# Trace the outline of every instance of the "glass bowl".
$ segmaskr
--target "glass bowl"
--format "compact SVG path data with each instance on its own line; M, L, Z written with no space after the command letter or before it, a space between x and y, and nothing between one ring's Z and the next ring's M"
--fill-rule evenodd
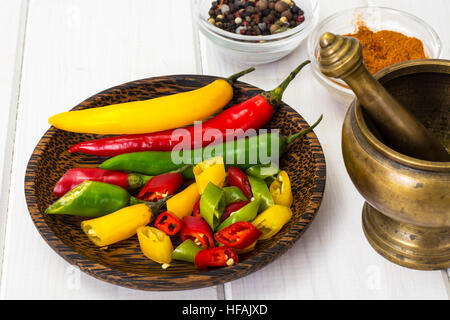
M336 98L342 102L349 103L354 97L352 90L340 79L329 78L322 74L319 69L319 38L325 32L331 32L337 34L347 34L355 32L357 21L364 21L368 28L374 31L387 30L397 31L411 37L415 37L423 42L425 53L428 58L438 59L441 55L442 49L441 41L436 32L423 20L411 14L394 9L381 7L360 7L339 12L330 16L319 23L313 31L308 39L308 56L311 61L313 73L320 83L326 87Z
M193 11L195 23L197 24L200 31L204 36L217 46L224 55L245 64L253 65L269 63L280 59L292 52L296 48L307 38L317 24L318 20L319 0L296 0L295 2L304 12L305 20L301 25L284 32L272 35L262 35L258 36L244 35L234 33L223 30L207 22L209 17L208 12L211 6L211 0L193 0L194 7Z

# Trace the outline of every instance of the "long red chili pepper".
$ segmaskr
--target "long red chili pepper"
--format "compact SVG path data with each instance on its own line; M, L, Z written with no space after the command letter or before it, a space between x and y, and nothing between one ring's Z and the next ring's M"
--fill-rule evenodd
M311 61L305 61L294 70L278 87L271 91L259 94L239 104L229 108L216 116L202 123L200 131L198 126L191 126L182 128L186 130L175 129L146 134L124 135L83 142L75 145L69 149L69 153L78 152L95 155L110 157L126 153L145 151L170 151L182 141L190 141L190 147L195 148L204 147L221 138L223 143L229 138L237 138L250 129L258 129L265 125L272 117L276 107L280 104L283 93L289 84L305 65ZM207 139L204 135L214 132L214 136ZM196 134L195 130L201 132Z
M78 185L85 181L97 181L116 185L129 190L135 190L143 186L152 177L139 174L129 173L122 171L118 171L106 170L98 168L72 168L67 171L60 179L55 186L53 192L56 197L60 197Z

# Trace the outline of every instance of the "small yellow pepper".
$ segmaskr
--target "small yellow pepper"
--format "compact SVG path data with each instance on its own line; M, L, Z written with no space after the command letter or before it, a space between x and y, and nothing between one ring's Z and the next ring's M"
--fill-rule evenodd
M193 171L199 192L201 195L210 181L218 187L222 188L224 184L226 178L226 174L223 157L215 157L206 160L196 165L193 169Z
M280 231L283 226L291 219L292 215L292 210L288 207L280 205L273 205L264 211L255 218L252 222L253 225L263 233L258 240L264 240L270 238Z
M172 260L173 245L170 238L167 234L160 230L154 227L144 226L137 229L137 233L141 250L144 255L149 259L166 266L170 264Z
M276 180L273 181L270 186L270 192L274 201L274 203L288 207L292 205L293 201L293 197L291 189L291 185L289 177L286 171L282 171L278 173Z
M81 227L91 241L96 245L101 247L109 245L129 238L136 234L136 228L147 225L151 221L152 215L151 209L145 204L137 204L132 206L126 207L104 216L98 218L82 221Z
M200 199L200 195L198 191L197 183L193 183L187 187L183 190L170 198L166 203L167 207L167 211L175 214L181 221L184 216L188 216L192 214L194 206L199 199Z

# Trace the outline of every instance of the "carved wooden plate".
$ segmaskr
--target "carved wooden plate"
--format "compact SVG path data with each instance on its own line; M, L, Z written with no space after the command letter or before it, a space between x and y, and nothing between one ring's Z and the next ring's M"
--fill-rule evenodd
M100 138L100 135L70 133L51 127L41 139L29 160L25 178L25 194L31 217L41 235L54 250L66 260L91 276L111 283L130 288L146 290L181 290L205 287L219 284L240 278L258 270L270 263L289 249L311 223L320 205L325 185L326 167L323 151L315 134L311 132L291 145L281 160L281 167L288 172L291 179L294 196L293 217L275 237L258 243L254 251L240 256L240 261L237 265L205 271L199 270L192 264L175 260L169 269L163 270L160 265L149 260L140 252L137 236L110 246L105 251L94 246L81 230L80 223L84 218L65 215L45 215L44 211L56 199L51 191L60 177L69 169L75 167L93 167L105 160L99 157L79 154L69 154L67 150L73 145L82 141ZM99 93L79 104L73 109L81 109L131 101L153 98L199 88L212 82L217 77L193 75L177 75L145 79L123 84ZM266 128L278 128L283 135L289 135L309 127L303 118L289 106L282 104ZM241 102L263 91L242 82L237 82L234 97L230 105Z

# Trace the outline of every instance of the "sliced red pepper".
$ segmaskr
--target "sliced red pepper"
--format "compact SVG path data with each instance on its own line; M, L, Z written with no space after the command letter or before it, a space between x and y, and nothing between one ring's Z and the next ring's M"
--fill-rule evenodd
M251 201L240 201L238 202L230 203L225 209L224 213L221 218L221 222L225 221L232 213L237 211L249 203Z
M205 270L209 267L217 267L230 266L238 263L238 257L234 250L226 246L223 246L210 249L205 249L198 252L195 257L195 265L199 268Z
M257 240L263 233L255 227L252 223L243 221L239 221L241 222L236 222L229 226L215 233L214 238L219 242L229 247L239 249L243 249L249 246Z
M192 211L192 215L195 217L201 218L202 217L200 213L200 200L199 200L195 203L194 208Z
M137 196L138 199L151 202L160 200L174 194L180 187L183 181L183 176L179 173L168 173L160 175L151 178L141 190Z
M251 199L253 195L252 192L251 186L247 175L240 169L236 167L230 167L228 170L228 184L231 186L235 186L239 188L244 194L247 198L247 199Z
M214 239L212 233L212 231L208 224L203 218L199 217L189 216L184 216L183 219L183 224L180 233L180 237L182 241L189 239L193 240L196 244L200 246L204 249L213 248L215 247Z
M160 214L155 221L154 225L159 229L164 232L168 235L174 235L178 233L181 229L182 225L182 221L177 217L173 214L167 211Z

